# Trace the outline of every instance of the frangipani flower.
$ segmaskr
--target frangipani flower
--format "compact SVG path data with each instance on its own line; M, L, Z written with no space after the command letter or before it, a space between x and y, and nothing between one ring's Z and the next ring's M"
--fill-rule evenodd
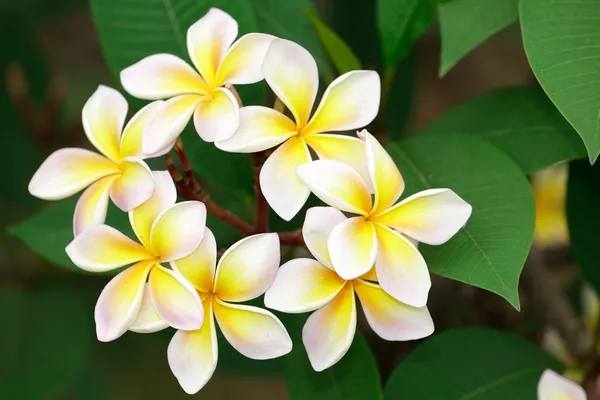
M308 248L318 261L305 258L292 260L281 266L271 288L265 293L265 305L270 308L289 313L301 313L316 310L308 319L303 329L302 337L311 364L316 371L321 371L333 365L343 357L352 343L356 327L356 316L355 293L359 298L367 320L373 331L385 340L396 341L414 340L431 335L435 329L427 307L412 307L397 300L388 294L376 283L370 282L371 277L365 276L355 279L347 280L338 275L333 268L327 244L327 239L335 228L347 219L339 210L331 207L315 207L308 210L303 228L303 236Z
M187 256L199 246L205 230L206 209L203 203L195 201L176 203L176 189L167 171L154 172L156 189L152 197L142 205L129 212L129 219L140 244L134 241L112 227L105 225L96 225L84 231L67 246L66 252L75 265L87 271L98 272L113 270L127 265L134 264L114 277L103 290L96 305L95 314L97 336L100 341L112 341L129 329L141 332L149 332L161 328L161 324L156 325L154 320L148 316L156 312L169 325L178 329L199 329L203 321L203 310L200 298L191 284L178 272L165 268L160 264ZM153 307L147 306L140 312L144 296Z
M100 85L83 107L82 116L84 131L91 143L101 154L79 148L64 148L52 153L42 164L29 182L29 192L34 196L47 200L58 200L66 198L89 186L77 202L74 217L74 236L91 226L105 222L109 196L122 211L129 211L146 201L153 194L155 186L151 171L142 159L163 154L164 150L152 155L143 155L141 149L143 132L148 122L160 107L162 102L153 102L138 112L123 129L128 107L126 100L117 90Z
M204 322L200 330L179 330L170 342L168 349L168 359L171 369L185 391L190 394L196 393L208 382L216 367L218 356L218 349L214 316L227 341L238 351L246 357L261 360L279 357L289 352L292 347L292 342L284 326L272 313L260 308L235 303L251 300L263 294L273 281L280 261L279 239L276 233L259 234L242 239L231 247L224 253L215 269L217 250L215 239L211 231L207 228L200 246L188 256L171 263L172 267L186 277L201 297L204 308Z
M547 369L543 373L538 384L537 393L538 391L538 400L586 400L587 396L582 387L551 370Z
M344 220L335 227L328 239L328 249L334 269L343 279L352 280L368 272L374 264L378 280L384 290L400 301L416 307L425 306L431 283L429 274L425 261L417 249L405 236L427 244L438 245L447 241L465 224L471 213L471 206L450 189L430 189L417 193L394 205L404 190L404 181L392 159L375 138L366 131L359 133L365 140L367 165L375 196L372 201L368 185L353 168L336 160L321 160L310 162L297 168L298 174L316 196L327 204L356 216Z
M215 145L222 150L233 152L258 152L282 144L266 161L260 173L260 186L269 204L282 219L291 220L306 202L311 190L296 176L296 167L312 160L308 147L315 151L319 158L331 158L350 164L367 177L363 143L359 139L342 135L325 134L325 132L354 130L369 124L377 115L380 99L380 79L375 71L352 71L339 77L327 88L317 109L311 118L311 113L318 89L318 73L315 60L304 48L291 41L275 39L268 50L262 68L265 79L271 88L293 115L294 120L270 108L254 106L245 107L240 110L240 127L232 138Z
M260 68L266 51L274 37L266 34L251 33L243 36L234 43L238 33L238 24L230 15L216 8L211 8L208 13L190 27L187 32L187 49L196 71L183 60L171 54L156 54L145 58L121 72L121 82L126 91L136 97L150 100L170 98L146 130L143 145L144 151L151 153L172 143L183 130L193 114L196 131L204 141L211 142L227 139L233 135L239 124L239 106L236 98L230 90L222 86L226 84L248 84L261 81L263 76Z

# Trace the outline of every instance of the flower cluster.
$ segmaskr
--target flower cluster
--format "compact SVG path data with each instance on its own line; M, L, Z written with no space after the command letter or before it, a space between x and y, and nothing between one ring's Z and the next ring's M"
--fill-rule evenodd
M434 333L434 325L426 306L431 283L427 266L417 247L419 241L433 246L446 242L468 221L472 207L450 189L429 189L397 202L404 189L404 180L390 156L370 132L363 130L356 136L330 133L360 129L372 122L379 109L380 79L375 71L353 71L340 76L326 89L316 112L312 112L319 85L317 65L310 53L296 43L263 34L247 34L235 41L239 31L235 20L221 10L213 9L189 28L186 40L193 67L173 54L152 55L121 71L121 83L127 92L142 99L155 100L136 114L123 129L127 111L126 99L114 89L100 86L83 107L83 127L88 138L101 154L82 149L61 149L49 156L34 175L28 188L33 195L50 200L64 199L87 187L77 203L73 222L75 237L65 250L76 266L95 273L125 267L105 286L96 305L95 316L98 340L111 342L129 330L145 334L171 327L178 329L168 348L168 363L186 393L198 392L213 375L218 357L216 325L234 348L251 359L277 358L291 351L292 341L280 320L268 310L243 304L264 294L265 307L287 313L312 312L303 329L302 341L314 370L322 371L343 358L353 340L357 323L356 295L374 332L384 339L399 341L419 339ZM177 203L177 188L169 171L151 171L143 160L169 153L193 115L193 124L200 137L223 151L255 153L275 148L261 167L258 183L269 205L282 219L289 220L299 212L311 192L329 206L308 209L301 232L304 243L314 258L293 259L280 266L280 235L261 231L235 243L218 257L216 239L206 224L207 206L196 200ZM264 79L284 107L242 106L234 85L254 83ZM127 212L137 241L104 224L109 198L122 210Z

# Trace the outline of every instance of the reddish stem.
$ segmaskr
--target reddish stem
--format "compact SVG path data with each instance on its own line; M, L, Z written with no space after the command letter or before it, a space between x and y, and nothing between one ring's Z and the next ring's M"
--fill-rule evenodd
M290 232L282 232L278 233L281 245L296 246L300 246L304 247L305 245L301 229Z

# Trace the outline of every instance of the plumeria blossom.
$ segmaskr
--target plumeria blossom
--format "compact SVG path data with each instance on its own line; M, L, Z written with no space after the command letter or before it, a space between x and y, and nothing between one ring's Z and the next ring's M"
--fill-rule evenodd
M465 224L471 214L471 206L450 189L430 189L415 194L396 204L404 189L403 178L390 156L372 135L363 130L359 135L364 139L368 172L374 193L372 200L368 185L357 171L345 164L335 160L318 160L299 166L296 171L314 194L327 204L355 216L340 221L328 238L327 245L333 266L342 279L351 280L366 274L375 263L377 279L384 290L401 302L417 307L425 306L431 284L429 273L423 257L407 237L432 245L438 245L446 242Z
M259 234L247 237L236 243L227 250L216 265L217 250L215 238L211 231L207 228L200 246L188 256L171 262L173 269L180 272L194 287L202 301L204 309L204 322L200 330L180 330L175 334L168 347L168 359L171 369L184 390L190 394L196 393L208 382L215 370L218 357L218 348L214 318L227 341L238 351L246 357L261 360L279 357L289 352L292 347L292 342L284 326L272 313L260 308L236 303L247 301L262 295L271 284L275 276L280 260L279 238L276 233ZM157 315L154 319L155 326L161 323ZM152 326L152 320L146 321Z
M537 393L538 391L538 400L586 400L587 396L582 387L551 370L547 369L543 373L538 384Z
M250 106L240 109L240 127L231 139L216 143L217 148L231 152L258 152L280 145L266 161L260 173L260 186L269 204L282 219L289 220L295 216L305 203L310 193L309 188L296 176L296 167L311 160L309 146L321 158L330 158L350 164L367 177L364 144L358 138L342 135L333 135L326 132L354 130L369 124L376 116L379 108L381 85L379 75L374 71L351 71L334 80L326 90L318 107L311 118L311 112L316 96L319 82L316 62L307 50L292 41L277 39L271 43L264 60L262 69L266 82L290 111L294 120L280 112L266 107Z
M99 341L112 341L129 329L146 333L161 328L162 324L152 319L152 315L160 315L161 319L169 325L178 329L199 329L203 324L203 310L200 298L194 288L179 272L166 268L162 264L187 256L195 250L201 242L205 227L206 209L203 203L191 201L176 204L176 189L167 171L154 172L156 189L152 197L140 206L129 212L130 223L140 243L134 241L112 227L103 224L94 226L84 231L67 246L66 251L73 263L82 269L93 272L107 271L133 264L114 277L103 290L96 305L95 316L97 334Z
M29 191L32 195L47 200L59 200L69 197L87 187L77 203L74 216L74 232L76 236L87 228L105 221L109 197L122 211L129 211L146 201L153 194L155 186L152 174L148 166L142 160L148 157L154 157L165 153L166 149L157 149L157 153L144 155L142 151L142 138L144 130L149 121L162 106L161 102L153 102L135 114L123 130L128 108L126 100L117 90L100 85L83 107L82 115L83 127L87 137L92 144L101 154L80 148L64 148L52 153L42 164L29 182Z
M236 96L223 85L248 84L263 80L263 75L260 68L266 51L274 37L266 34L252 33L243 36L234 43L238 33L238 24L230 15L216 8L211 8L208 13L190 27L187 32L187 47L190 58L196 70L181 59L171 54L156 54L145 58L121 72L121 82L126 91L138 98L151 100L168 98L165 105L158 113L146 130L143 143L143 151L151 153L172 143L183 130L192 116L197 132L204 141L211 142L228 139L239 126L239 107Z
M427 307L413 307L395 299L384 291L377 283L371 282L373 278L372 274L348 280L342 277L333 269L332 261L328 248L328 239L338 225L347 220L341 211L331 207L315 207L308 210L303 227L303 236L309 250L317 260L305 258L291 260L280 267L272 287L265 293L265 305L270 308L289 313L301 313L316 310L308 319L302 331L302 339L312 366L317 371L321 371L335 364L346 354L353 340L356 328L356 314L355 293L359 298L367 320L373 331L385 340L396 341L414 340L431 335L435 329Z

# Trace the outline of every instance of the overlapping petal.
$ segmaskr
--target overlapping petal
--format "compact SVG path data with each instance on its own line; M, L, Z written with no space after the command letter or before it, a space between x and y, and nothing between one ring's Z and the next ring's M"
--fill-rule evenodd
M155 184L152 173L147 165L142 161L131 159L126 159L120 163L121 172L111 185L110 190L110 196L113 202L123 211L127 212L142 204L151 197L155 189Z
M343 279L350 280L365 274L371 269L374 264L378 249L378 242L374 225L361 217L353 217L342 222L333 229L328 239L328 248L332 263L335 270Z
M192 253L185 257L171 262L173 269L179 272L199 291L203 293L212 293L213 288L217 253L217 246L215 238L212 232L209 228L205 228L205 231L201 243Z
M219 86L225 83L237 85L238 84L250 84L258 82L264 78L261 67L268 48L275 37L271 35L259 33L250 33L243 36L235 42L227 52L218 69L216 82Z
M141 306L135 319L129 328L130 331L141 333L153 333L165 329L169 326L156 311L151 299L149 289L149 284L146 283L144 290Z
M271 285L275 277L280 260L279 236L275 233L265 233L247 237L232 245L222 256L217 267L214 288L214 292L221 300L238 302L250 300L263 294Z
M73 220L74 232L74 236L76 236L91 226L104 223L107 211L110 187L113 182L116 178L116 175L106 177L102 178L86 189L79 199L75 208Z
M327 246L327 242L332 230L346 219L342 212L332 207L313 207L306 211L305 220L302 229L302 235L307 247L312 254L320 263L329 268L333 269L329 253Z
M235 132L239 125L239 107L236 99L228 89L219 88L212 91L210 95L205 96L201 102L199 102L194 112L194 125L197 132L204 141L211 142L215 142L229 139Z
M543 373L539 382L537 390L538 396L538 400L586 400L587 396L582 387L551 370L547 369Z
M161 109L164 104L164 101L154 101L144 107L131 118L125 127L120 142L120 153L122 158L133 157L140 159L147 157L157 157L166 153L169 149L153 154L144 155L142 151L142 145L144 132L148 124L154 117L157 111Z

